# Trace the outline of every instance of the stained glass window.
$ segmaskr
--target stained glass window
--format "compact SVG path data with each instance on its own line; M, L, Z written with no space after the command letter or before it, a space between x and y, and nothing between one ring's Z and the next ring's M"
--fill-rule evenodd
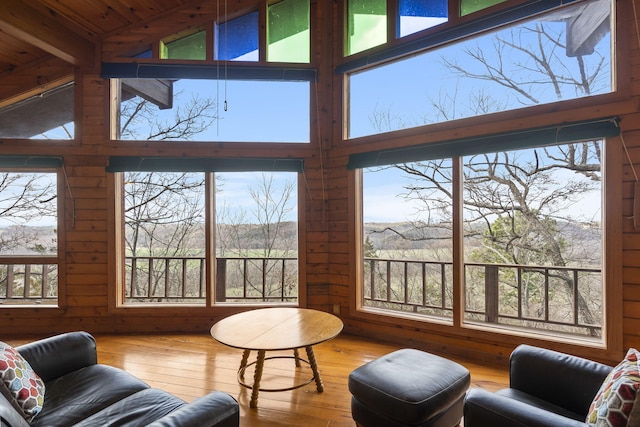
M448 13L447 0L399 0L398 7L398 16L399 20L398 31L398 36L401 37L432 27L447 21Z
M461 17L478 11L489 7L502 2L506 0L460 0L460 9Z
M348 38L347 55L351 55L382 44L387 43L387 17L386 0L349 0L348 5Z
M216 25L214 58L218 60L249 61L259 61L259 55L258 12L256 11L241 16L223 23Z
M272 4L268 6L267 47L267 60L271 62L284 62L307 63L310 61L310 33L309 0L285 0L280 2Z
M200 31L191 35L169 42L161 42L160 59L202 60L206 59L206 35L205 31Z

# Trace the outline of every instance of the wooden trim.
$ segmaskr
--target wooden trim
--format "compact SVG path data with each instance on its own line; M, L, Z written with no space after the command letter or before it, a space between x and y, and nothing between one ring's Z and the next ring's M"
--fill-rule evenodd
M107 174L107 194L108 200L107 221L108 241L107 239L108 256L107 281L108 311L112 313L124 303L124 287L126 282L124 276L124 225L122 220L123 202L123 193L122 195L123 179L122 174Z
M66 255L67 227L67 223L75 224L73 220L75 213L75 204L74 200L69 198L71 190L68 186L66 170L64 164L57 171L56 175L57 189L57 226L58 228L57 233L58 245L57 250L58 278L58 298L57 305L61 308L66 308L68 304L67 297L67 259ZM70 216L71 221L67 221Z
M297 179L297 190L298 234L297 238L298 244L298 307L308 307L308 289L307 285L308 281L307 262L307 205L306 201L309 193L307 187L307 183L303 172L298 174Z
M451 159L452 163L452 194L453 198L452 203L452 223L453 233L452 237L453 275L453 327L462 327L464 320L465 294L465 276L464 253L464 224L463 220L464 202L463 204L464 190L463 159L460 157L455 157Z
M346 140L332 151L332 155L346 155L362 152L379 150L390 147L405 147L423 144L427 141L443 141L470 137L495 133L497 128L504 132L511 131L517 131L534 127L539 127L566 122L575 122L633 113L637 111L638 102L627 93L618 92L534 106L468 118L454 120Z
M205 261L206 274L205 281L205 304L208 308L214 306L217 299L215 294L217 289L216 282L217 273L216 269L217 263L215 262L216 246L216 214L216 201L215 194L216 188L215 173L205 173L205 242L205 254L207 254Z
M349 236L353 236L349 243L349 253L353 254L352 262L349 263L349 284L349 315L357 317L364 304L363 286L364 280L364 267L361 261L364 257L363 248L364 234L363 225L364 221L363 214L363 174L362 170L350 170L348 173L348 189L347 194L348 202L348 222Z
M616 307L618 301L624 301L622 289L623 283L621 261L623 256L622 229L623 219L619 217L624 214L622 203L623 198L622 191L623 174L620 165L624 163L622 142L620 137L606 139L603 163L605 172L603 186L603 240L604 246L603 261L603 317L604 323L603 333L606 337L605 344L609 355L612 359L624 357L623 330L623 311Z

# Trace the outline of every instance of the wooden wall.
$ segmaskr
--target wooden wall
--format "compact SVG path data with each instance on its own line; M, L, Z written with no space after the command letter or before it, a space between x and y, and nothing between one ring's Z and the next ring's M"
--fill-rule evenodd
M67 189L64 193L64 237L60 259L64 283L60 285L62 308L0 308L0 317L4 334L47 334L79 329L97 332L207 331L216 320L239 309L226 307L170 308L116 308L115 269L118 248L114 180L105 170L109 155L226 156L271 156L284 154L303 157L305 162L302 220L304 256L303 305L340 314L349 332L443 353L459 354L473 352L480 358L503 360L520 341L540 344L604 360L615 361L628 346L640 347L640 233L629 219L633 214L633 175L621 145L623 138L640 175L640 49L630 2L619 0L617 54L620 94L592 102L588 100L527 110L526 118L516 111L494 117L465 120L463 126L448 123L400 132L389 139L373 138L365 144L342 142L343 77L332 72L341 55L341 43L331 30L340 20L339 2L317 1L315 24L328 30L319 32L315 54L318 64L318 88L315 94L314 142L307 147L293 145L267 147L251 144L214 144L120 143L109 140L109 88L96 69L78 69L76 75L76 141L60 143L35 142L25 148L24 141L3 141L0 152L4 154L42 153L64 156ZM575 344L546 343L536 336L518 337L452 326L379 316L358 311L355 302L355 288L357 257L356 174L346 169L348 154L390 146L411 145L426 138L445 139L476 133L490 133L604 116L620 115L624 137L611 142L620 146L612 152L618 170L607 185L607 202L618 208L608 224L608 232L621 236L607 255L607 268L611 271L609 316L613 319L614 346L607 350L595 350ZM124 39L129 35L119 32L116 37ZM105 50L114 47L104 40Z

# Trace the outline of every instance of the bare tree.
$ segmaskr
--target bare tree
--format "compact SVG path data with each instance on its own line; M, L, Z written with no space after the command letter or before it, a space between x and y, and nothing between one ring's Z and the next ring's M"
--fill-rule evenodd
M127 172L124 185L126 242L128 252L131 257L143 257L151 261L136 263L133 277L137 279L131 294L161 296L168 282L174 295L181 295L181 286L191 286L190 294L198 296L202 279L200 275L200 262L190 264L190 278L184 283L179 273L184 266L179 262L173 262L169 258L199 257L204 259L204 200L205 194L204 173ZM148 101L137 97L122 103L120 113L121 137L142 140L187 140L205 131L212 126L216 117L215 103L212 99L194 96L186 102L178 101L182 93L176 93L172 119L158 120L156 107ZM154 258L164 258L159 268L154 268L153 263ZM146 281L145 275L150 275L152 280ZM147 284L152 283L150 291Z
M274 298L283 295L294 298L297 294L297 233L296 222L289 219L295 208L295 183L291 180L277 182L273 174L262 172L247 190L251 200L250 206L219 206L217 210L217 224L218 254L241 257L243 262L235 262L235 273L227 266L227 278L228 286L237 286L245 281L254 294Z
M2 172L0 176L0 220L8 226L0 235L0 253L7 254L47 253L56 251L56 241L54 237L50 242L42 241L40 233L34 231L38 224L44 220L49 222L55 221L57 209L56 182L54 174L47 174L23 172ZM55 224L52 228L56 228Z
M214 99L208 98L202 98L195 95L189 100L183 104L178 102L183 94L179 92L174 95L176 102L171 119L158 120L157 107L152 103L144 99L137 97L122 103L120 111L120 137L124 139L157 140L163 141L168 140L188 140L204 132L212 126L217 117L217 105ZM140 134L144 130L147 134Z

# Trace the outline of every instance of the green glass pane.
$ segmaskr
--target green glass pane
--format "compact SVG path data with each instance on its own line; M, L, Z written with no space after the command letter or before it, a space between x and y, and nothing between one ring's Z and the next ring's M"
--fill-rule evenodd
M206 34L204 30L168 43L161 43L160 59L174 59L197 60L206 60Z
M349 0L348 7L348 25L347 56L382 44L387 43L387 19L386 0Z
M461 17L478 11L503 2L506 0L460 0L460 9Z
M268 22L267 35L268 39L267 60L271 62L286 62L309 63L310 59L310 29L309 0L285 0L280 2L270 5L268 9Z

